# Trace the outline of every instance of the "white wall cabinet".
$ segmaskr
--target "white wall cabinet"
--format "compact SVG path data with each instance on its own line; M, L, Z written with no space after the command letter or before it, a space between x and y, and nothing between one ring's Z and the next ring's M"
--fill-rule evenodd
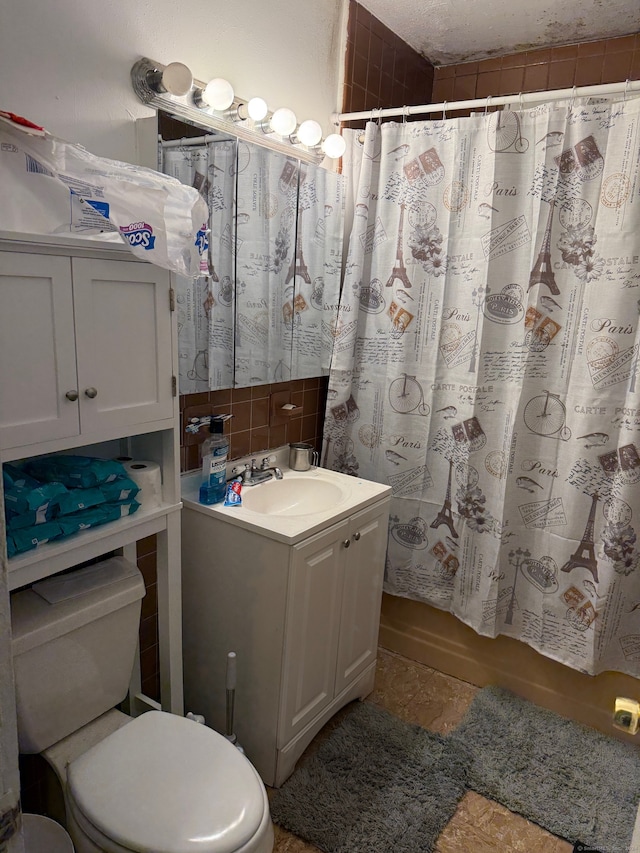
M292 545L228 523L214 513L202 512L186 500L183 515L183 591L185 708L204 715L209 726L225 732L225 669L227 652L236 651L238 672L235 707L235 734L267 785L279 786L287 779L306 746L333 714L352 699L365 697L373 688L390 501L386 497L350 514L321 532Z
M170 300L171 285L169 272L135 259L123 246L69 237L42 237L1 232L0 237L0 463L67 450L108 459L124 455L157 461L162 468L163 505L146 510L144 504L134 515L51 542L8 560L9 589L13 590L60 571L117 550L135 562L136 541L157 534L158 605L162 708L182 714L182 672L180 582L180 520L178 404L175 388L177 365L175 317ZM141 695L137 697L140 708L155 704ZM139 676L133 679L138 690Z
M128 260L84 258L2 251L0 255L0 364L3 370L0 385L0 448L6 449L108 431L125 430L131 426L172 417L173 409L170 286L169 273L151 265Z

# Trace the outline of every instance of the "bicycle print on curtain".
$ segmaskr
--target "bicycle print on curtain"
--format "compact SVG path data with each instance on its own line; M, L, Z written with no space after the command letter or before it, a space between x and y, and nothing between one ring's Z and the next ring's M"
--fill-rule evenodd
M509 635L574 668L593 674L609 668L640 676L640 547L636 539L640 520L640 391L639 366L640 259L639 100L614 103L556 104L420 123L368 123L362 145L356 131L347 131L354 189L354 217L329 385L323 458L325 466L392 485L392 501L385 585L388 593L419 600L450 612L485 636Z

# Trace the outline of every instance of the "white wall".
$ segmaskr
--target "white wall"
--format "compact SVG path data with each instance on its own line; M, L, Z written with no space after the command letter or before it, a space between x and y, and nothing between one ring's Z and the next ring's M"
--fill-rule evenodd
M79 143L97 155L135 162L134 119L152 114L133 94L129 76L131 65L142 55L164 64L178 60L188 65L196 78L206 81L217 75L229 80L240 97L262 96L273 110L286 105L295 111L299 121L314 117L328 134L332 129L329 116L337 107L346 38L346 0L191 0L185 4L170 0L0 0L0 109L23 115L58 136Z

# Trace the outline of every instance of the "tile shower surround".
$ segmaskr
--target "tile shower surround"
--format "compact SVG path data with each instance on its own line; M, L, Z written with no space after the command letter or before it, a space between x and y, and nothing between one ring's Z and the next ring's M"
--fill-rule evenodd
M436 68L431 103L437 103L495 96L588 86L640 79L640 34L617 38L535 50L472 62ZM465 113L448 112L448 116L461 115Z

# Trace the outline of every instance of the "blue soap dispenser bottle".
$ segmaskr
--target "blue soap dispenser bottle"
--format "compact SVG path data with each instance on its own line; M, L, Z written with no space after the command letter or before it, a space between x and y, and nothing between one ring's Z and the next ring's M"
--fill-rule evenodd
M224 434L224 424L232 415L211 416L209 427L210 434L202 444L202 480L199 492L199 503L210 505L224 501L226 489L226 466L229 450L229 439Z

